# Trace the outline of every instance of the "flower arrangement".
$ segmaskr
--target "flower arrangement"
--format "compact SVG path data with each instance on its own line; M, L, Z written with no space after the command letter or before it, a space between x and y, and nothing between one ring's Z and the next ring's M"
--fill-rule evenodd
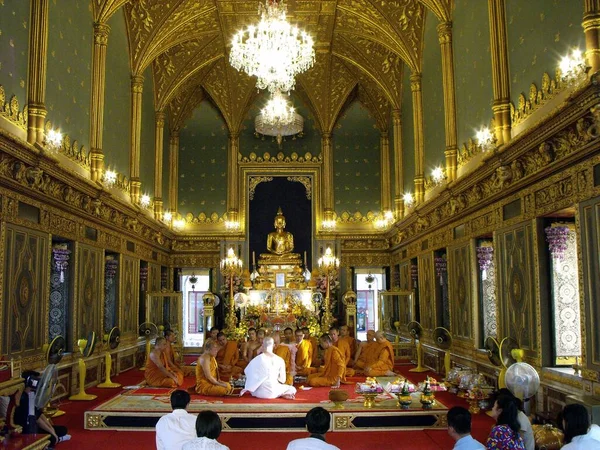
M437 391L446 391L447 389L444 383L440 383L435 379L431 377L427 377L425 381L418 384L418 390L423 391L426 389L427 385L429 390L434 392Z
M564 259L567 248L567 244L568 236L570 231L568 227L564 226L550 226L545 228L546 240L549 245L549 250L551 254L554 259L560 260Z
M415 385L411 383L405 378L400 377L393 381L389 383L385 386L385 390L390 393L394 394L398 394L400 393L404 395L409 394L416 391L417 389Z
M68 249L68 244L64 243L53 245L52 250L53 257L54 263L56 270L60 273L59 278L60 283L64 283L64 272L68 267L68 262L70 258L71 250Z
M148 267L146 266L140 268L140 287L141 291L146 291L146 286L148 278Z
M434 260L436 274L440 281L440 285L443 286L444 282L444 276L446 275L447 271L447 263L445 255L437 257L434 258Z
M327 292L327 277L323 275L319 275L319 276L315 278L316 286L316 290L325 296ZM336 276L336 278L329 278L329 285L330 295L335 293L339 287L339 281Z
M359 394L379 394L384 392L382 385L378 382L376 378L372 377L367 377L365 382L356 384L355 392Z
M487 275L487 270L490 267L493 260L493 256L494 248L488 245L489 246L481 246L476 248L477 257L479 268L482 273L482 279L486 281Z
M242 278L237 275L233 275L233 295L240 292L244 292L244 288ZM228 298L230 291L230 277L226 276L224 279L224 283L221 287L221 294Z

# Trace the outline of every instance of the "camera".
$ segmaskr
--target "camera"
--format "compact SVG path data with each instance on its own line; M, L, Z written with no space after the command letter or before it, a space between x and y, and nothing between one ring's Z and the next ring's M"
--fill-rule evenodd
M22 376L25 380L25 386L30 388L35 391L36 390L40 380L40 376L39 372L33 371L27 371L22 374Z

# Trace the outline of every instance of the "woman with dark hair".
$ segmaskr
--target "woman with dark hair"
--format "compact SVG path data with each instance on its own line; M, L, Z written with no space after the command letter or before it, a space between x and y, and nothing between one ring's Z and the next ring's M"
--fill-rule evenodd
M492 416L497 420L496 424L492 429L486 443L486 448L490 450L525 450L524 443L519 433L520 427L518 419L518 410L513 397L508 395L499 395L494 403L492 411Z
M208 410L204 410L199 413L196 422L196 433L198 437L186 443L182 448L182 450L229 450L229 447L221 444L216 440L220 435L222 428L221 420L216 412Z
M565 406L562 413L562 422L564 433L564 441L566 445L561 449L566 450L596 450L600 449L600 427L594 424L590 426L589 421L588 413L584 406L579 404L571 404Z

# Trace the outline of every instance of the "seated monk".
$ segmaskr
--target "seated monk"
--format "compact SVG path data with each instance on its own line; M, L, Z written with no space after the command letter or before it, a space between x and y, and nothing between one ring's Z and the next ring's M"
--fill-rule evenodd
M377 344L377 360L373 362L370 366L366 366L364 370L365 375L370 377L385 376L393 376L397 375L393 372L394 362L394 350L392 345L386 338L382 331L378 331L375 333L375 337Z
M150 353L146 363L145 378L148 386L155 387L179 387L183 382L183 374L174 372L170 367L166 358L165 350L167 345L167 340L163 337L157 337L155 341L154 348Z
M346 340L340 340L339 335L339 330L336 326L329 329L329 334L332 340L334 346L338 348L342 354L345 362L346 368L346 376L353 376L355 373L354 369L348 368L349 364L351 364L351 350L349 345Z
M351 360L350 364L352 365L355 357L356 349L356 339L352 336L350 335L350 331L348 326L346 325L342 325L344 326L340 326L340 334L339 339L347 341L351 350Z
M211 327L208 335L207 338L208 339L216 340L219 332L219 328L215 326L214 326L212 327Z
M285 384L292 386L293 385L294 371L293 369L295 369L292 358L292 353L287 345L281 344L281 336L279 332L275 331L272 336L274 343L273 353L278 356L282 358L285 364L285 369L286 377Z
M220 349L215 357L218 364L219 376L237 376L242 373L242 369L236 365L239 359L239 351L237 342L233 340L229 341L224 332L218 332L217 341L220 346Z
M304 338L304 333L301 329L297 329L295 333L295 337L297 348L295 362L297 375L306 376L310 375L312 373L316 372L316 369L311 367L312 357L312 345L310 340Z
M304 339L308 340L310 341L312 350L311 367L316 368L320 368L319 352L319 348L320 350L318 339L310 334L310 330L308 327L304 327L302 330L304 334Z
M378 345L375 339L375 332L372 330L367 330L367 340L361 343L356 353L354 365L355 370L362 372L365 367L367 366L371 367L372 363L376 361L378 356L377 349L378 351Z
M203 354L198 358L198 362L196 368L196 380L195 391L197 394L211 396L223 396L231 394L233 390L232 386L228 383L220 380L218 372L218 365L215 358L220 348L218 342L210 339L205 343Z
M246 354L246 358L249 363L254 357L255 357L262 352L262 347L263 341L265 337L265 331L261 329L256 332L256 340L253 342L249 342L247 347Z
M250 327L247 332L248 336L247 340L243 342L240 347L240 353L241 357L238 361L237 366L243 370L248 364L247 355L247 350L248 346L253 345L257 338L256 331L255 327Z
M186 375L183 367L175 361L175 353L173 349L173 345L177 339L177 335L174 331L170 329L165 329L164 334L167 344L165 350L165 357L169 366L173 372L177 374L180 373L183 378Z
M341 381L345 379L346 368L344 358L342 354L338 348L334 346L330 336L327 333L321 336L319 343L325 351L324 359L325 366L318 372L308 376L308 382L309 386L316 387L331 386L335 388L339 388Z

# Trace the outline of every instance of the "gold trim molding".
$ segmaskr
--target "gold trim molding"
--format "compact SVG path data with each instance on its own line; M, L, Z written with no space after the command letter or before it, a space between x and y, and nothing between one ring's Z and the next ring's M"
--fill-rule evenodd
M25 131L27 130L27 121L28 113L26 104L22 112L19 108L19 102L16 95L11 96L8 102L6 100L6 93L4 87L0 84L0 115L4 117L17 126Z

